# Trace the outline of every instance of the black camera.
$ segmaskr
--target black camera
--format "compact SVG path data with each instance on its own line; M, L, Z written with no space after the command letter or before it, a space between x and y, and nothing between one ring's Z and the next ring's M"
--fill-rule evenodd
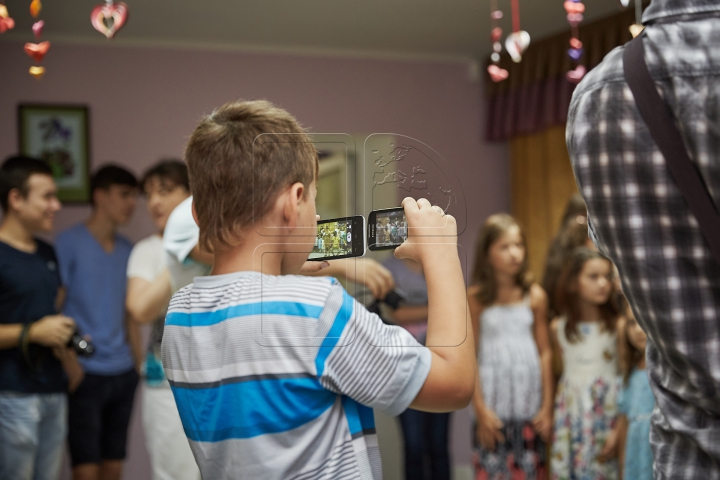
M95 348L93 344L82 336L76 328L67 344L67 348L71 348L80 356L90 356L95 353Z
M367 308L369 312L377 314L384 322L390 324L381 314L380 304L383 303L390 307L392 310L396 310L400 306L404 299L399 293L394 290L386 295L382 300L376 300L370 305Z

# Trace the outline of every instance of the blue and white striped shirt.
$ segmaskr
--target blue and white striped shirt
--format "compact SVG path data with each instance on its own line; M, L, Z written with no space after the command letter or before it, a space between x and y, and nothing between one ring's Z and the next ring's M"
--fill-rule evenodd
M349 296L335 279L297 276L268 276L253 271L199 278L173 296L168 312L162 345L162 359L191 448L204 478L215 480L245 478L279 479L380 479L381 471L372 407L394 416L406 409L416 396L430 371L431 357L429 350L417 343L407 331L399 327L388 326Z

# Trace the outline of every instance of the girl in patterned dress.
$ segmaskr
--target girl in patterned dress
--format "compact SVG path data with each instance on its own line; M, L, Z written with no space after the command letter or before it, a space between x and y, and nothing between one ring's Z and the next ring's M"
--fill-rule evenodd
M510 215L500 214L489 218L482 229L476 252L473 282L468 291L468 299L475 337L478 341L478 363L479 379L473 401L476 422L473 431L476 480L518 480L547 478L545 442L549 441L552 425L552 353L548 338L547 317L547 296L542 288L531 281L528 271L525 238L516 221Z
M564 316L553 320L551 324L551 339L557 360L562 364L562 373L556 394L553 443L551 453L551 475L553 480L612 480L618 478L618 466L615 460L603 462L600 454L615 425L617 412L617 386L618 363L616 325L619 316L616 302L611 301L614 292L613 267L609 260L596 251L581 246L574 253L560 284L558 304Z

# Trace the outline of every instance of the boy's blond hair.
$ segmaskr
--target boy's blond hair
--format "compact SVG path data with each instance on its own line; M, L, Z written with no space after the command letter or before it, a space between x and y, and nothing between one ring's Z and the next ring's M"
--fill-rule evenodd
M239 244L242 240L242 230L253 224L269 211L280 191L297 182L303 183L307 190L317 177L318 169L317 151L302 127L292 115L266 100L232 102L224 105L203 119L192 134L186 147L185 156L188 165L191 190L200 228L200 246L208 251Z

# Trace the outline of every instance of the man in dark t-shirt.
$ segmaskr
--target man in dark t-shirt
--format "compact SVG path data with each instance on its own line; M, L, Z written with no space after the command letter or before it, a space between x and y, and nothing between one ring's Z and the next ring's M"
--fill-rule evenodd
M66 430L66 378L63 367L74 373L79 371L74 353L66 347L75 327L72 319L55 313L61 284L53 247L35 238L34 234L51 231L55 214L60 208L50 168L42 161L25 157L12 157L4 162L0 170L0 205L4 213L0 228L0 345L0 479L58 479Z

